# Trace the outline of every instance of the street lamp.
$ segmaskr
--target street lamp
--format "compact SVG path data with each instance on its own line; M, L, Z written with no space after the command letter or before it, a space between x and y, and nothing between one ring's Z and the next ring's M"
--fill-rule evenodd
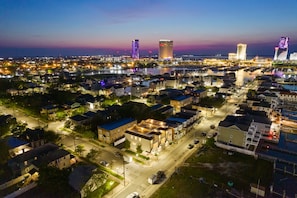
M123 156L122 160L123 164L123 171L124 183L124 187L126 185L125 172L125 161Z
M74 134L73 138L74 142L74 151L76 146L75 140L76 138Z

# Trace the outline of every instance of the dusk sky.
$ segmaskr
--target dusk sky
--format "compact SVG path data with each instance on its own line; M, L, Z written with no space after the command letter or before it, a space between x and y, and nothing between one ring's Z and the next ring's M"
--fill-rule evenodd
M247 55L273 55L274 48L281 36L290 36L289 53L297 52L297 0L183 0L0 0L0 57L13 56L70 55L91 55L113 53L129 55L131 50L131 40L140 39L140 54L147 54L149 50L156 54L158 50L158 40L163 39L169 39L174 41L174 54L188 53L201 54L226 54L230 52L236 52L236 43L248 43Z

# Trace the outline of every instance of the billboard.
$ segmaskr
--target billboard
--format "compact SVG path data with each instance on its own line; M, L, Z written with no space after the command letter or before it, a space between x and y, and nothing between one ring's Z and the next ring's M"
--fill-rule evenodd
M289 39L288 37L281 37L279 43L279 47L278 45L279 49L283 49L284 50L288 49L288 45Z

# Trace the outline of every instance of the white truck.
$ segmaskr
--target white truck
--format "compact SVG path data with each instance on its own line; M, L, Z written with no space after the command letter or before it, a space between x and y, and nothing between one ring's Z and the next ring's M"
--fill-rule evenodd
M157 181L157 176L158 175L155 174L151 175L148 179L148 183L152 185Z
M123 157L124 161L128 163L132 162L133 158L132 157L127 155L123 155Z
M148 183L153 185L154 184L157 182L161 182L166 176L164 171L158 171L157 174L155 174L151 175L148 179Z

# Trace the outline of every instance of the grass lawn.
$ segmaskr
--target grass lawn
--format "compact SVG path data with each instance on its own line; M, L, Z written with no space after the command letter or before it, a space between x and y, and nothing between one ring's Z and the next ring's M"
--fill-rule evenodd
M189 158L183 166L177 168L175 172L166 182L152 197L156 198L158 197L162 198L171 197L216 197L227 196L226 189L232 190L240 195L245 195L249 193L250 187L250 183L257 183L260 178L260 185L267 188L272 180L273 164L261 159L255 159L252 157L238 153L234 153L233 155L229 155L225 150L218 148L213 145L208 144ZM231 189L230 183L234 184Z

